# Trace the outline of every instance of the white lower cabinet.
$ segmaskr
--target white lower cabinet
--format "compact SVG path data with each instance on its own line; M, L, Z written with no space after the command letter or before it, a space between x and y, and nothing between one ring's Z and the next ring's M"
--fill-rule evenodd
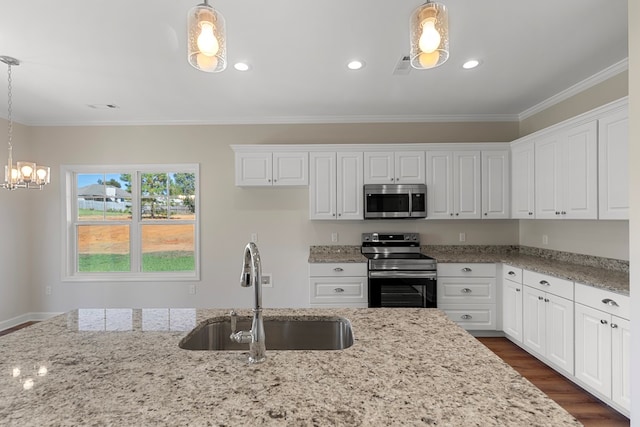
M520 343L522 342L523 322L523 314L522 269L505 264L503 268L502 303L502 321L504 333L511 339Z
M309 302L312 307L343 307L366 308L368 305L368 293L367 287L368 283L366 263L318 263L309 265L310 276L309 282L310 290Z
M444 311L448 317L467 330L496 330L496 265L481 263L439 263L438 267L437 302L438 308Z
M581 284L576 284L575 325L575 378L585 387L624 413L628 415L630 410L630 323L628 319L630 314L629 297L586 286Z
M570 375L574 374L573 331L574 316L573 311L573 282L523 270L523 346L529 351L534 353L556 369Z

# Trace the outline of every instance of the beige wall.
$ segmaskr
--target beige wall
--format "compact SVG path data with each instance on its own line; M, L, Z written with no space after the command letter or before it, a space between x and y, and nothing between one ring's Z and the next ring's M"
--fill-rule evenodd
M544 110L525 119L520 122L520 136L524 136L552 125L568 119L608 103L619 99L628 95L628 72L623 72Z

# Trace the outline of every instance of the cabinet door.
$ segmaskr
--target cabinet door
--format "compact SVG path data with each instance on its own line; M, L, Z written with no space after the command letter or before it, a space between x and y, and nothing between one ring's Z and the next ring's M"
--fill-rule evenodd
M409 151L407 152L397 152L394 154L395 160L395 182L403 184L425 184L426 180L425 173L425 151Z
M573 301L547 293L544 300L546 311L545 325L546 329L546 356L549 361L564 372L573 375L574 371L574 324Z
M563 139L564 147L562 170L563 196L560 210L562 218L573 219L597 219L598 200L597 188L598 184L597 135L597 125L596 120L588 123L569 129Z
M533 288L527 286L523 286L523 344L526 348L539 355L544 356L546 352L546 340L545 315L546 317L544 297L545 293Z
M517 146L513 148L511 157L512 161L512 178L511 199L512 207L511 212L512 218L527 219L535 219L535 196L534 167L535 163L534 156L534 147L533 140L525 144Z
M272 153L243 153L236 153L235 160L235 182L237 186L272 186Z
M553 134L535 142L535 197L536 219L555 219L560 218L560 200L562 192L561 175L561 136L557 134Z
M503 285L503 331L512 339L518 342L522 342L523 305L522 292L522 285L518 283L508 280L504 280Z
M626 409L630 411L630 403L631 375L630 370L631 342L630 321L613 316L611 321L612 341L612 400Z
M389 184L395 182L395 174L394 167L395 165L393 152L364 152L364 184Z
M332 152L312 152L310 155L310 177L309 200L309 211L310 219L336 219L336 153Z
M431 219L451 219L453 216L453 160L452 153L447 151L428 151L426 156L427 160L427 217Z
M581 304L575 304L575 377L590 387L607 397L611 396L611 330L609 326L611 315Z
M461 151L453 153L453 189L454 197L453 210L456 218L465 219L474 219L481 218L481 197L480 151Z
M599 195L599 219L628 219L629 201L629 168L628 163L629 148L628 125L628 108L623 109L598 120L598 129Z
M481 156L482 163L481 168L482 177L481 181L482 219L510 218L509 210L510 206L509 197L509 185L510 181L509 174L509 151L482 151Z
M273 152L273 185L280 186L303 186L308 185L309 181L308 160L308 152Z
M363 152L337 152L337 209L338 219L349 220L363 220Z

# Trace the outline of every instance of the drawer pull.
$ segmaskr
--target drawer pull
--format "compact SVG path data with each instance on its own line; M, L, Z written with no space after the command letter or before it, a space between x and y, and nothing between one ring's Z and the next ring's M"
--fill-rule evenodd
M510 276L514 276L517 274L513 271L509 271L508 274Z
M543 300L544 298L542 296L538 296L538 300Z
M603 303L609 306L615 307L619 307L618 303L616 301L606 298L608 299L603 299L602 302Z
M545 280L541 280L539 283L542 285L547 286L551 286L549 282Z
M472 290L468 288L465 288L461 289L461 292L464 293L471 293L472 291Z
M465 314L461 316L461 319L466 320L472 319L472 316L468 314Z
M520 288L516 288L516 291L519 292L522 290Z
M343 272L344 270L344 269L340 267L338 267L334 268L334 271L337 272Z
M545 302L549 302L550 300L547 298L544 299Z
M611 322L610 327L614 329L618 328L618 325L614 323L612 323Z
M471 268L465 267L464 269L463 267L461 271L464 272L471 272L472 270Z
M344 291L344 289L342 288L336 288L335 287L334 292L339 293L345 292Z
M600 322L601 324L605 325L609 322L607 320L603 319L601 319Z

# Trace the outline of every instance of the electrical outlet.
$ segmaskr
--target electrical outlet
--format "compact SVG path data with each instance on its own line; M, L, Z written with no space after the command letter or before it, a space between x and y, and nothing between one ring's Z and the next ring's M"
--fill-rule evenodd
M548 245L548 235L542 235L542 244L544 245Z
M196 286L195 284L191 284L190 286L189 284L189 294L192 295L196 294Z
M51 295L52 293L52 288L51 286L47 286L46 285L45 290L46 295Z
M331 235L331 241L334 242L338 242L338 233L336 232L332 232Z
M459 233L459 241L462 242L466 242L466 233L462 232L463 233Z
M258 234L254 232L255 233L251 233L251 242L257 243L258 241Z
M270 273L268 274L263 274L261 277L262 287L268 287L272 288L273 287L272 276Z

